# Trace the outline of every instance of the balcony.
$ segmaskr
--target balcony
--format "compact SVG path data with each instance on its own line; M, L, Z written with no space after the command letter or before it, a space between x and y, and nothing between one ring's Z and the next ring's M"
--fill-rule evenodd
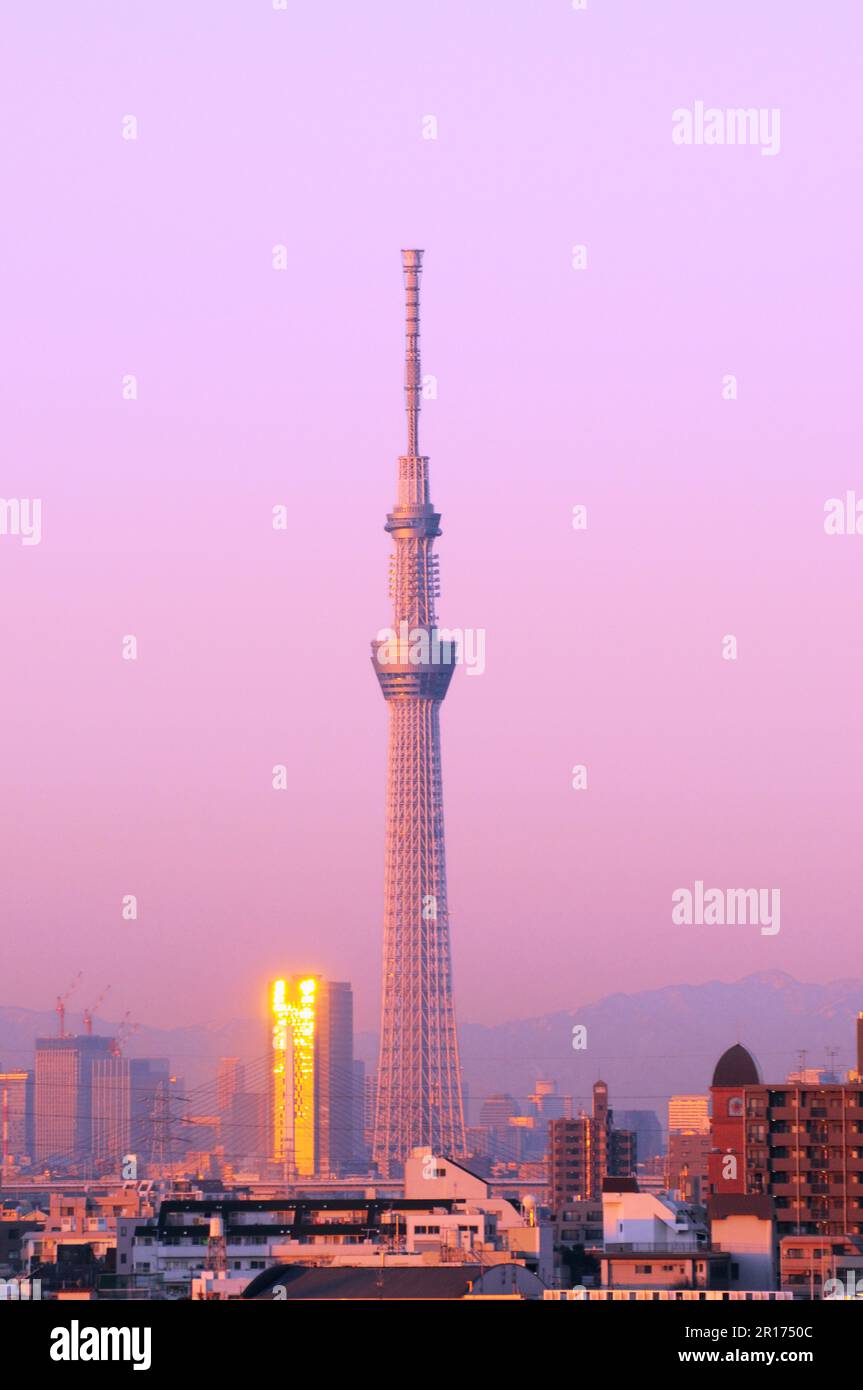
M603 1253L610 1255L629 1254L661 1254L670 1256L709 1251L711 1247L706 1234L703 1240L692 1237L683 1238L675 1243L635 1242L606 1243Z

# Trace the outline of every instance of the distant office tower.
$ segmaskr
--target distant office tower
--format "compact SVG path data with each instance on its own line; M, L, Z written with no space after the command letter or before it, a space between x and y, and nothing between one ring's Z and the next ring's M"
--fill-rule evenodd
M373 1150L374 1136L374 1128L376 1111L377 1079L376 1071L366 1075L365 1082L364 1107L364 1138L366 1147L370 1156Z
M134 1155L140 1165L139 1176L143 1171L143 1165L152 1159L153 1135L161 1092L168 1086L170 1071L168 1059L136 1059L119 1056L95 1058L92 1068L92 1148L94 1160L111 1172L120 1171L125 1157Z
M219 1061L216 1086L217 1094L217 1109L220 1114L227 1116L234 1096L245 1089L245 1070L239 1059L235 1057L221 1057Z
M557 1082L552 1080L538 1079L533 1093L529 1097L531 1113L541 1120L546 1122L552 1119L564 1117L566 1111L565 1098L559 1094Z
M42 1038L36 1040L35 1095L35 1156L37 1161L53 1167L77 1167L88 1164L92 1157L92 1071L95 1060L112 1055L114 1041L102 1035L86 1035Z
M33 1156L33 1073L27 1070L0 1072L0 1160L1 1170L4 1175L9 1165L21 1164L22 1160Z
M264 1095L256 1092L236 1091L232 1097L223 1129L223 1139L225 1159L234 1168L250 1167L259 1171L265 1156L265 1111L266 1099Z
M669 1098L668 1105L668 1123L669 1133L678 1132L696 1134L709 1134L710 1124L707 1095L691 1094L692 1095L676 1095Z
M363 1173L368 1170L370 1159L370 1153L365 1140L366 1127L365 1122L366 1087L367 1081L365 1063L360 1059L355 1059L353 1065L353 1080L352 1103L353 1110L352 1129L352 1137L353 1151L351 1165L353 1171Z
M399 460L397 501L385 525L395 544L389 572L394 621L391 633L373 642L373 663L389 712L381 1035L373 1160L384 1175L399 1168L413 1147L428 1145L441 1155L464 1156L465 1138L457 1038L452 993L449 923L446 880L439 712L457 661L456 645L437 628L438 566L432 543L440 533L440 519L429 498L428 458L419 454L418 429L421 390L419 300L422 251L402 251L406 296L406 369L407 451Z
M488 1096L483 1100L480 1109L480 1125L491 1129L507 1127L510 1117L516 1116L521 1113L517 1101L508 1093L496 1093Z
M599 1081L593 1087L592 1115L582 1114L572 1119L563 1118L552 1120L549 1127L551 1198L552 1211L558 1213L575 1200L601 1199L603 1177L625 1177L634 1176L637 1158L634 1132L614 1129L613 1114L608 1105L608 1089L606 1083Z
M824 1081L831 1080L835 1082L838 1078L834 1077L827 1078L824 1068L807 1068L803 1067L788 1073L785 1079L789 1082L797 1082L810 1086L818 1086Z
M615 1121L623 1129L633 1132L636 1138L639 1165L664 1154L663 1134L661 1122L655 1111L642 1109L622 1110L615 1109Z
M519 1157L520 1143L511 1126L511 1121L521 1116L518 1104L509 1093L497 1093L487 1096L482 1102L479 1119L480 1129L485 1131L486 1138L481 1151L491 1159L508 1162L514 1161Z
M272 992L273 1030L273 1062L270 1112L271 1158L290 1174L301 1177L344 1172L350 1167L353 1147L353 1017L351 985L327 981L318 976L296 977L275 981Z
M353 998L349 983L322 981L320 985L317 1042L317 1060L319 1076L316 1122L316 1171L324 1176L349 1172L353 1155L353 1091L354 1087L353 1048Z

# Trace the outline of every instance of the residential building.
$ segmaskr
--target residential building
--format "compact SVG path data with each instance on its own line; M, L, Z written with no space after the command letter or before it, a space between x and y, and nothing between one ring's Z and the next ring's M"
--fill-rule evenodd
M557 1213L577 1200L597 1199L601 1196L603 1179L608 1175L624 1177L634 1175L637 1158L635 1135L630 1131L614 1130L613 1114L608 1105L608 1087L602 1080L593 1086L592 1114L552 1120L549 1127L549 1153L552 1212Z
M608 1178L602 1195L604 1240L601 1264L603 1286L616 1288L721 1289L728 1287L731 1260L728 1253L712 1249L708 1229L698 1209L667 1197L638 1191L635 1182Z
M863 1083L811 1084L799 1082L764 1085L752 1054L738 1044L725 1052L715 1067L712 1088L712 1142L709 1163L711 1194L743 1193L770 1196L774 1203L777 1238L808 1235L832 1237L863 1236Z

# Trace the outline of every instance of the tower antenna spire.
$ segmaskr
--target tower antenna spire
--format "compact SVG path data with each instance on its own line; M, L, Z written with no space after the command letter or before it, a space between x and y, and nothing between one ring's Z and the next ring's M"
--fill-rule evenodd
M420 349L420 310L419 306L423 251L418 249L405 249L401 252L404 276L406 317L405 374L405 393L407 420L407 457L416 458L419 451L418 438L421 380Z

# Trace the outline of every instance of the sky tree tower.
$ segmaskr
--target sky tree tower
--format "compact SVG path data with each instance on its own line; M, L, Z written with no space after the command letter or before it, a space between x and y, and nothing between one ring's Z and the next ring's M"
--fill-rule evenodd
M440 1155L458 1156L464 1154L464 1124L452 987L445 859L439 710L452 677L457 655L454 642L440 639L434 606L439 589L434 540L440 533L440 518L429 499L428 459L419 453L418 436L421 384L419 341L419 291L423 251L402 251L406 299L406 375L407 450L399 459L397 500L384 528L393 536L394 550L390 563L390 591L394 609L392 630L372 643L372 660L389 712L381 1039L374 1134L374 1158L381 1172L392 1175L414 1146L429 1145Z

